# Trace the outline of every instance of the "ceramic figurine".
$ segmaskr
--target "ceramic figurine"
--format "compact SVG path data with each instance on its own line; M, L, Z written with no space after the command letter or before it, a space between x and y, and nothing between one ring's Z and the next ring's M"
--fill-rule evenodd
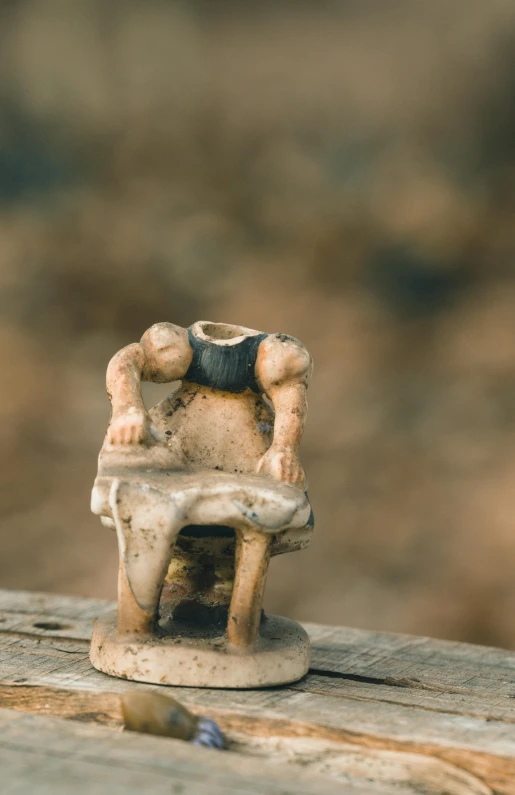
M92 511L117 532L120 559L117 613L103 615L96 623L89 657L96 668L114 676L148 682L175 685L240 688L273 685L297 680L308 671L310 642L303 628L289 619L263 614L262 601L270 556L305 548L313 531L313 516L306 492L305 474L299 459L299 446L307 412L307 390L312 368L311 356L301 342L284 334L267 334L239 326L199 321L187 330L167 322L153 325L140 340L117 353L108 366L107 387L113 413L100 456L92 497ZM176 390L148 412L140 391L140 381L173 382Z

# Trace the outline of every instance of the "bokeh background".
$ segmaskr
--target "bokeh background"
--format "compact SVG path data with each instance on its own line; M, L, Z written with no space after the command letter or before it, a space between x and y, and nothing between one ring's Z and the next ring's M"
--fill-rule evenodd
M302 619L515 647L515 10L513 0L323 0L273 3L268 0L3 0L0 7L0 427L1 485L0 586L114 597L118 556L114 535L89 513L89 495L109 411L104 382L106 363L117 349L139 338L148 325L165 319L186 326L199 319L232 322L300 337L313 353L316 364L303 450L318 527L310 550L272 561L266 606ZM163 394L150 386L144 393L150 405Z

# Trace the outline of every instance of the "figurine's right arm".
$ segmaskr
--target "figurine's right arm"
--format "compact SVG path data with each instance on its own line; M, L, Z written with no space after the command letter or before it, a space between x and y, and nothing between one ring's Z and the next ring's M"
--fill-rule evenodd
M146 331L140 342L127 346L116 354L110 362L107 371L107 390L112 407L112 415L107 434L107 441L112 444L136 444L148 440L150 420L141 395L141 380L165 383L181 379L186 374L192 358L192 351L189 343L187 330L169 323L158 323Z

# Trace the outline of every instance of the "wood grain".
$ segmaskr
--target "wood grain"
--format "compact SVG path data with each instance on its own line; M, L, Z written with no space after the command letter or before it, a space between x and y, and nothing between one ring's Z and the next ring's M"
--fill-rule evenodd
M118 694L130 688L158 690L172 694L195 711L219 720L235 755L247 761L258 755L283 767L312 774L322 781L343 783L374 793L392 792L467 795L494 793L509 795L515 794L515 654L508 651L442 641L305 624L313 643L311 672L298 683L284 687L239 692L189 688L159 688L110 678L92 669L87 654L93 618L110 605L99 601L0 591L0 705L38 715L65 717L120 729L121 715Z
M0 709L0 767L2 774L0 788L3 795L25 795L29 793L60 795L156 795L281 795L363 795L363 790L303 774L293 777L273 764L244 758L237 754L200 749L179 741L128 733L115 733L99 726L74 723L57 718L36 717Z

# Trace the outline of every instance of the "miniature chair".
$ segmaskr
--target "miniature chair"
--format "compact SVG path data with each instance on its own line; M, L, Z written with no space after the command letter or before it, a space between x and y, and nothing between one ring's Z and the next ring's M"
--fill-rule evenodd
M112 675L141 681L179 685L221 687L256 687L296 680L304 675L309 665L309 641L303 629L291 619L263 615L262 604L269 561L273 555L305 548L311 538L313 518L308 498L301 488L255 472L258 463L271 444L275 414L262 395L249 389L236 394L184 379L178 389L150 411L153 437L148 444L113 446L106 440L99 456L99 467L92 494L92 511L117 532L120 559L117 615L107 614L96 623L91 649L91 661L96 668ZM211 344L217 345L216 325L228 333L226 324L207 324Z

